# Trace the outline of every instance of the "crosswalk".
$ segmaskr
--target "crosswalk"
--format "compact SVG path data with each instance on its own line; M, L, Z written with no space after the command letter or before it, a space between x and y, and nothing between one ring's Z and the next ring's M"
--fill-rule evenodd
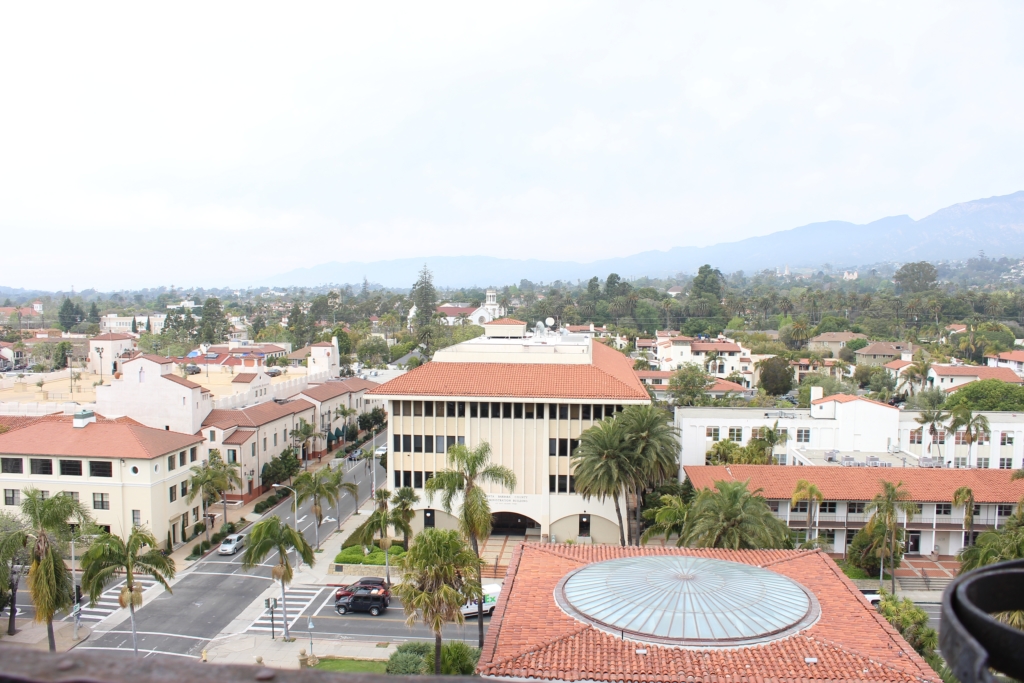
M91 605L88 596L83 595L81 614L81 621L95 623L101 621L120 608L118 600L121 589L126 582L123 580L104 591L95 605ZM136 578L136 583L141 585L144 592L156 584L155 580ZM73 615L67 615L63 621L73 621Z
M287 607L287 612L284 616L288 619L289 628L294 628L301 615L317 598L324 588L296 588L288 587L285 592ZM260 616L253 622L247 630L259 632L271 632L271 616L269 610L264 609ZM282 607L279 600L278 607L274 612L274 629L279 631L282 627Z

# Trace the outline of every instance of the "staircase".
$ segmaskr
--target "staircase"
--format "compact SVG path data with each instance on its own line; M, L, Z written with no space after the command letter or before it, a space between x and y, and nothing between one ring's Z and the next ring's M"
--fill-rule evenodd
M940 591L945 589L952 579L948 577L898 577L897 579L900 587L905 591Z
M508 567L507 565L502 565L484 564L481 571L482 578L501 579L505 578Z

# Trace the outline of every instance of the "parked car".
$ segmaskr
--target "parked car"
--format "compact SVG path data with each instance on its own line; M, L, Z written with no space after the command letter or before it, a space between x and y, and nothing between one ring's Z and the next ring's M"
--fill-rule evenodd
M194 364L189 364L185 366L185 373L188 375L195 375L201 373L201 369L198 365Z
M270 377L277 377L282 374L282 370L276 367L272 367L265 372Z
M375 455L379 457L387 455L388 449L387 445L380 445L375 451Z
M501 591L501 586L496 584L482 586L483 592L484 614L489 616L493 614L499 596ZM460 609L461 613L466 617L472 617L477 616L479 612L477 600L468 600Z
M872 606L876 607L880 604L881 600L881 595L879 591L874 589L861 589L861 593L865 598Z
M382 594L374 592L368 589L359 589L353 594L344 596L336 600L336 610L339 615L343 615L349 612L368 612L373 616L378 616L387 610L387 602Z
M363 455L363 450L361 447L355 449L349 454L348 459L352 461L360 460Z
M218 550L218 554L228 554L233 555L245 546L244 536L240 534L231 534L224 538Z
M351 584L338 586L335 592L335 599L338 600L343 597L350 596L360 590L366 590L370 591L374 594L379 594L383 596L385 601L385 606L389 606L391 593L390 595L389 585L384 578L374 577L364 577Z

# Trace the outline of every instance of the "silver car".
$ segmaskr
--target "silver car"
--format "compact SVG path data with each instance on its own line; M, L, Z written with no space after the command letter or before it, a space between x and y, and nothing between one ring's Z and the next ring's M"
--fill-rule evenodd
M218 554L224 555L226 554L233 555L244 547L244 536L240 534L231 534L224 538L218 550Z

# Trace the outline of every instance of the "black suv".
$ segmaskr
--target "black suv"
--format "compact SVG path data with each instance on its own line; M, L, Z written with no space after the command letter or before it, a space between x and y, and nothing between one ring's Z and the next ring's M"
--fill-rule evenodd
M370 590L364 589L359 589L352 594L341 597L336 600L336 609L339 615L343 615L349 612L368 612L373 616L377 616L386 611L387 605L385 596L379 593L375 593Z

